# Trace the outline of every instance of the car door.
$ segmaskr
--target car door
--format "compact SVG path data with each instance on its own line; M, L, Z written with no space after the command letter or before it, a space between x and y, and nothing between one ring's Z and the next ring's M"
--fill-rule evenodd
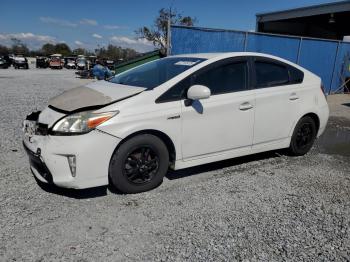
M211 91L211 96L207 99L197 100L193 101L183 100L181 109L182 129L182 154L184 160L193 158L204 157L209 154L220 153L233 149L238 149L251 148L253 136L254 114L254 90L250 90L249 71L249 64L246 58L232 58L223 61L217 62L208 66L192 75L188 85L203 85L208 87Z
M292 79L293 74L299 74L295 70L299 70L273 59L265 58L254 58L252 62L255 73L255 112L253 145L257 146L261 144L278 142L288 137L298 114L299 106L299 102L300 79Z

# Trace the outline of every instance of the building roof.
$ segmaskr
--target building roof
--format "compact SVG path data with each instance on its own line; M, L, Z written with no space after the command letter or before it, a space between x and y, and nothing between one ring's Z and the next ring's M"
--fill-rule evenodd
M301 17L310 16L320 15L324 14L344 12L350 11L350 1L339 1L341 2L336 2L324 4L310 6L298 8L279 11L272 12L260 13L256 14L258 22L265 22L278 20L282 20Z

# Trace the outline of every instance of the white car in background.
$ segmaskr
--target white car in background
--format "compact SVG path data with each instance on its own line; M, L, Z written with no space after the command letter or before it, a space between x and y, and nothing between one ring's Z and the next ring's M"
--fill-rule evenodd
M76 61L76 68L79 70L83 70L87 69L87 62L86 58L82 57L78 57Z
M263 54L262 53L232 53L197 54L173 56L150 62L117 75L108 81L99 81L91 83L86 86L74 88L50 100L48 107L42 111L29 114L24 123L25 136L23 145L29 154L31 170L39 180L59 186L78 189L106 185L110 182L119 190L126 193L135 193L149 190L160 184L170 167L176 170L221 160L272 150L287 148L292 155L303 155L309 151L315 140L325 129L329 114L329 110L319 77L295 64L277 57Z
M66 66L67 69L76 69L76 64L74 60L68 60Z
M13 65L15 69L23 68L25 69L29 69L29 66L27 58L26 58L22 56L19 56L15 57L13 61Z

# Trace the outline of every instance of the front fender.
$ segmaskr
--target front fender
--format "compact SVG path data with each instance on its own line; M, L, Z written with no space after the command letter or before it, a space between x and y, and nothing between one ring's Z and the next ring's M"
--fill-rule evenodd
M156 131L163 133L169 137L174 145L176 152L177 152L176 157L178 159L182 159L181 148L181 118L174 119L170 119L161 117L154 119L145 119L136 121L131 119L125 123L121 122L111 123L106 125L102 125L98 127L99 130L122 139L124 139L133 134L149 130Z

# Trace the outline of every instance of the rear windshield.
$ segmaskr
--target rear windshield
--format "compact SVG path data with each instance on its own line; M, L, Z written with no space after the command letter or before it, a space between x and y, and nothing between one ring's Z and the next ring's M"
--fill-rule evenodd
M148 89L152 89L162 84L183 72L196 65L206 60L201 58L187 57L168 57L153 61L148 63L119 74L108 81L113 83L131 86L144 87Z

